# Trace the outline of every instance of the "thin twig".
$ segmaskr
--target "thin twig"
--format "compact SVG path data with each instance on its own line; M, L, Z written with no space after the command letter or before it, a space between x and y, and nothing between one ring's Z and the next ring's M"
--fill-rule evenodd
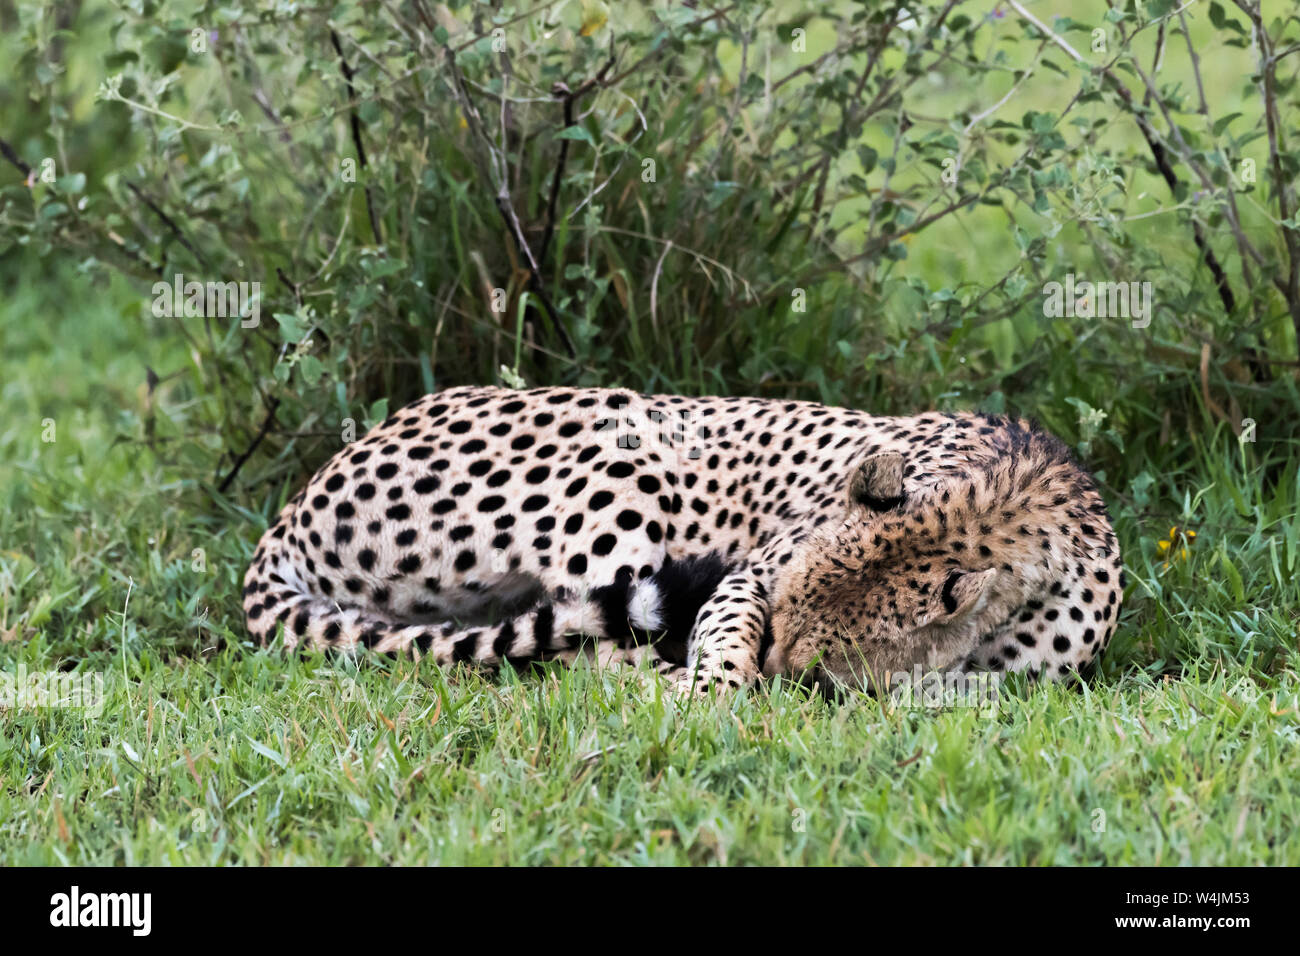
M1129 88L1107 66L1096 70L1115 90L1136 122L1161 173L1171 191L1176 193L1179 182L1157 133L1138 107ZM1199 222L1191 220L1194 241L1206 262L1221 300L1228 314L1235 312L1236 300L1226 274L1211 247ZM1018 0L1004 0L1011 8L1080 64L1088 65L1082 56L1067 42L1026 9ZM1135 62L1130 65L1141 77L1146 77Z
M210 268L209 263L199 250L189 241L175 221L168 215L134 183L126 181L127 188L139 199L165 224L182 246L190 252L200 264L206 268Z
M345 55L337 32L331 29L330 34L332 44L339 58L341 70L344 77L350 101L357 100L357 95L353 80L355 74ZM350 124L351 134L359 165L364 171L368 166L367 157L362 143L359 113L354 106L350 111ZM383 244L383 239L374 205L372 190L368 182L364 187L368 216L376 244Z
M570 140L565 138L560 140L560 147L548 201L545 227L538 255L538 263L544 268L557 216L558 196L566 166ZM570 129L574 124L573 108L579 99L598 85L603 83L608 72L615 64L616 58L611 50L610 57L597 74L582 83L577 90L571 90L562 82L557 82L552 89L552 94L562 100L564 129Z
M443 48L454 91L467 124L476 140L482 144L487 153L489 169L479 160L481 174L496 187L494 203L518 252L526 261L529 271L529 287L542 304L554 334L560 339L571 357L576 357L576 349L546 290L538 263L527 241L511 201L507 161L494 147L483 126L482 118L470 98L452 49L444 44Z
M242 467L260 444L267 434L274 421L276 411L280 403L279 398L271 397L268 401L268 411L260 429L250 444L236 459L231 470L222 481L218 487L219 493L225 493Z
M21 172L25 181L30 181L32 174L32 168L24 161L7 141L0 139L0 154Z
M1271 40L1264 26L1259 2L1249 4L1243 0L1236 0L1236 5L1249 17L1260 53L1261 89L1271 168L1283 242L1287 253L1288 271L1286 278L1274 276L1273 281L1287 303L1300 348L1300 232L1292 222L1296 210L1290 179L1284 170L1282 157L1286 154L1283 129L1277 111L1276 58L1271 51Z

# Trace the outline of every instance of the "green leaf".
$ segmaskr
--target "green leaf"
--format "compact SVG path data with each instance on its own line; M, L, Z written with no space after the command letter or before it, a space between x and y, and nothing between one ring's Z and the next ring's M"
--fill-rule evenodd
M594 147L596 146L596 142L586 128L580 125L575 125L567 127L555 134L555 139L574 140L584 142Z
M282 769L288 766L283 755L274 751L245 734L245 736L253 750L260 755L268 759Z
M365 425L367 429L387 419L388 415L388 399L384 398L376 401L371 405L366 418Z
M364 266L368 274L373 278L381 278L401 272L406 269L406 265L402 260L385 258L369 258L364 261Z
M1242 116L1241 112L1234 112L1217 120L1212 127L1212 133L1216 136L1221 135L1228 127L1232 121Z
M1221 564L1228 582L1233 597L1240 604L1245 602L1245 592L1242 577L1225 551L1220 551Z
M857 155L862 168L863 174L868 174L876 167L878 160L878 155L877 151L869 146L864 145L857 147Z
M283 340L290 344L297 344L305 337L307 329L305 324L296 314L280 313L275 313L273 317L278 322Z
M322 363L314 356L310 355L303 355L298 364L304 380L309 385L316 385L320 380L323 374L324 370Z

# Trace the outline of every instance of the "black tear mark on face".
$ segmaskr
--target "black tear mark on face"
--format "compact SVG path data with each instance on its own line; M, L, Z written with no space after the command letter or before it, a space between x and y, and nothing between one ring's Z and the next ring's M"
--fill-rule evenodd
M963 576L963 572L958 571L954 571L949 573L945 581L942 591L941 598L944 608L948 614L952 614L957 610L958 604L957 600L953 592L956 585Z

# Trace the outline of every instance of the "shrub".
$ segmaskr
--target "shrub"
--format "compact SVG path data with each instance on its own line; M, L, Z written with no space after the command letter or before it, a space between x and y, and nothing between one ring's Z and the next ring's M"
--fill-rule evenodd
M415 394L461 382L627 384L646 389L796 396L890 411L937 405L1034 412L1104 463L1122 464L1120 440L1160 442L1173 430L1216 420L1279 437L1293 434L1295 330L1300 328L1300 253L1295 190L1296 18L1264 21L1258 1L1188 10L1170 0L1087 4L1046 24L1020 3L836 3L816 8L768 0L726 4L546 3L536 6L409 2L246 10L235 4L139 1L18 7L4 14L17 81L0 99L0 147L10 171L0 178L1 256L75 256L89 274L122 269L141 284L141 323L190 343L191 366L150 378L160 395L134 433L218 493L295 476ZM1152 284L1151 323L1045 314L1045 290L1069 279ZM257 324L228 315L160 316L153 307L178 274L198 283L258 282Z

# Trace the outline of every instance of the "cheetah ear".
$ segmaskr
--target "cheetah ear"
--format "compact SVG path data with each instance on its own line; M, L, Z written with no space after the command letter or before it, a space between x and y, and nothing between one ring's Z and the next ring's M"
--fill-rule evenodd
M863 460L854 471L849 483L849 499L851 504L861 505L872 511L879 512L888 511L902 504L904 500L903 475L905 461L901 454L889 452L872 455Z
M936 618L941 622L950 622L975 610L981 605L997 572L995 568L978 571L952 570L948 572L941 593L942 610Z

